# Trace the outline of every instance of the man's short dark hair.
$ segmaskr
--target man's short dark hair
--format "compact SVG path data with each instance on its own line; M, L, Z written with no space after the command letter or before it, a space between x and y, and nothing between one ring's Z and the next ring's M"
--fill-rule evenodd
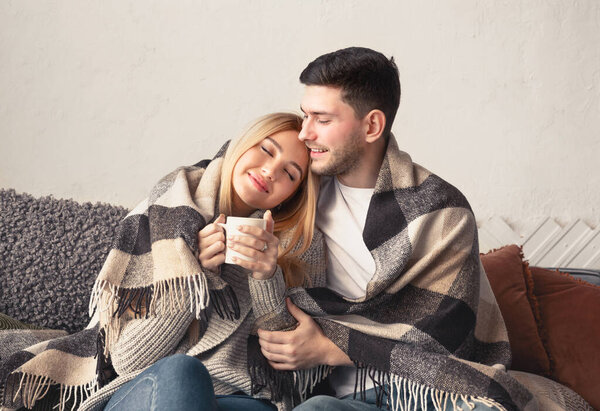
M384 138L388 138L399 104L401 92L398 70L393 58L388 59L381 53L367 48L355 47L350 47L323 55L311 62L302 72L300 76L300 82L308 86L313 85L336 87L342 90L342 100L353 108L357 117L362 119L370 110L379 109L385 114L386 124L383 134Z

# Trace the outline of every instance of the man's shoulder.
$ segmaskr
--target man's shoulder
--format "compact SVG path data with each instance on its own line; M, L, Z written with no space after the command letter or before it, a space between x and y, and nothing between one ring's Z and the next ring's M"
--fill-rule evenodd
M455 186L446 180L420 164L412 161L411 156L405 152L400 151L394 158L395 162L389 164L389 173L388 175L390 179L388 187L389 191L394 193L394 196L397 202L411 208L427 209L431 210L452 207L464 208L467 213L473 213L470 205L464 194ZM385 195L385 193L380 193L380 195Z

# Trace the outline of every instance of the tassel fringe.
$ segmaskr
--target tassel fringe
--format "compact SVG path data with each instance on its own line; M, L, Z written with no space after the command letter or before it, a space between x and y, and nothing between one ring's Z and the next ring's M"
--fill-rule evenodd
M327 377L331 372L333 368L327 365L321 365L313 369L299 370L291 372L273 370L270 366L267 368L256 366L249 367L249 371L252 383L251 391L251 395L255 395L264 388L268 386L273 401L282 401L283 395L292 392L292 402L293 406L305 401L316 385Z
M82 402L99 389L98 381L96 379L82 385L74 386L69 386L56 383L46 376L42 376L23 373L15 373L10 376L11 382L7 381L7 385L11 385L13 394L11 394L12 404L21 406L20 404L29 409L33 408L39 400L42 400L49 392L51 387L57 385L59 393L58 402L53 408L62 411L69 409L75 411ZM14 392L15 381L19 380L17 390ZM7 386L6 394L8 395L9 391Z
M159 281L146 287L132 288L121 288L105 280L97 280L92 290L89 306L89 314L91 318L98 309L101 315L106 311L110 312L111 316L121 317L130 308L136 318L152 315L157 311L157 300L161 312L180 310L185 309L186 295L189 296L189 311L195 314L196 318L200 318L200 313L208 306L210 299L206 276L202 273L199 274Z
M419 384L397 375L377 370L371 367L357 365L357 374L354 398L359 391L361 400L365 400L364 395L367 377L373 382L376 395L376 405L380 407L384 405L386 396L388 409L395 411L411 411L416 409L427 411L433 406L433 411L444 411L451 403L453 409L458 409L458 400L462 401L464 406L471 410L475 409L476 403L484 404L489 407L495 407L499 410L506 411L505 407L490 398L458 394L445 391Z
M118 339L120 330L120 317L130 308L135 318L149 317L157 312L180 311L187 309L185 300L189 300L189 311L194 313L197 319L205 319L202 313L208 307L211 295L215 295L215 291L209 291L206 276L202 273L198 274L185 277L180 277L158 282L149 286L137 288L120 288L105 280L97 280L92 290L89 307L89 314L91 318L98 310L100 324L105 333L104 355L108 356L110 349ZM237 316L239 318L239 309L236 298Z
M333 368L327 365L321 365L315 368L303 370L289 371L279 371L272 368L262 353L258 341L258 337L251 334L248 338L248 350L247 354L248 362L248 370L251 381L251 396L259 393L263 388L268 387L271 395L271 399L277 402L282 400L284 395L291 395L291 399L294 406L305 400L317 384L326 378L331 372Z
M317 367L312 369L294 370L294 389L298 392L301 402L305 401L316 385L329 376L333 370L333 367L326 365L320 365Z
M229 284L222 289L209 290L210 300L212 302L212 306L217 314L223 319L227 318L229 320L239 319L240 311L239 303L234 291Z

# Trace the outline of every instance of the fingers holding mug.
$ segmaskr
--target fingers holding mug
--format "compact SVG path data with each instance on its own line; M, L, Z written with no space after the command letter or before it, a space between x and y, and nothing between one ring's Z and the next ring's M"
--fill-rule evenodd
M218 272L219 266L225 261L225 236L222 229L218 224L226 219L221 214L215 222L204 227L198 234L198 246L199 250L198 254L198 258L202 267L213 272Z
M257 279L267 279L273 276L276 269L277 263L279 240L273 233L274 222L270 211L266 211L262 220L263 224L247 225L240 225L238 234L227 238L228 248L239 254L235 256L234 263L252 271L252 276Z

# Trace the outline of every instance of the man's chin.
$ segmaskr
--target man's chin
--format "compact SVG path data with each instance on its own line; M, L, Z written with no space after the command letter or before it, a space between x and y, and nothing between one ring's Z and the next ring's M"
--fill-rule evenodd
M311 170L314 174L322 176L332 176L337 174L337 171L335 167L331 167L331 165L324 164L320 164L313 162L311 165Z

